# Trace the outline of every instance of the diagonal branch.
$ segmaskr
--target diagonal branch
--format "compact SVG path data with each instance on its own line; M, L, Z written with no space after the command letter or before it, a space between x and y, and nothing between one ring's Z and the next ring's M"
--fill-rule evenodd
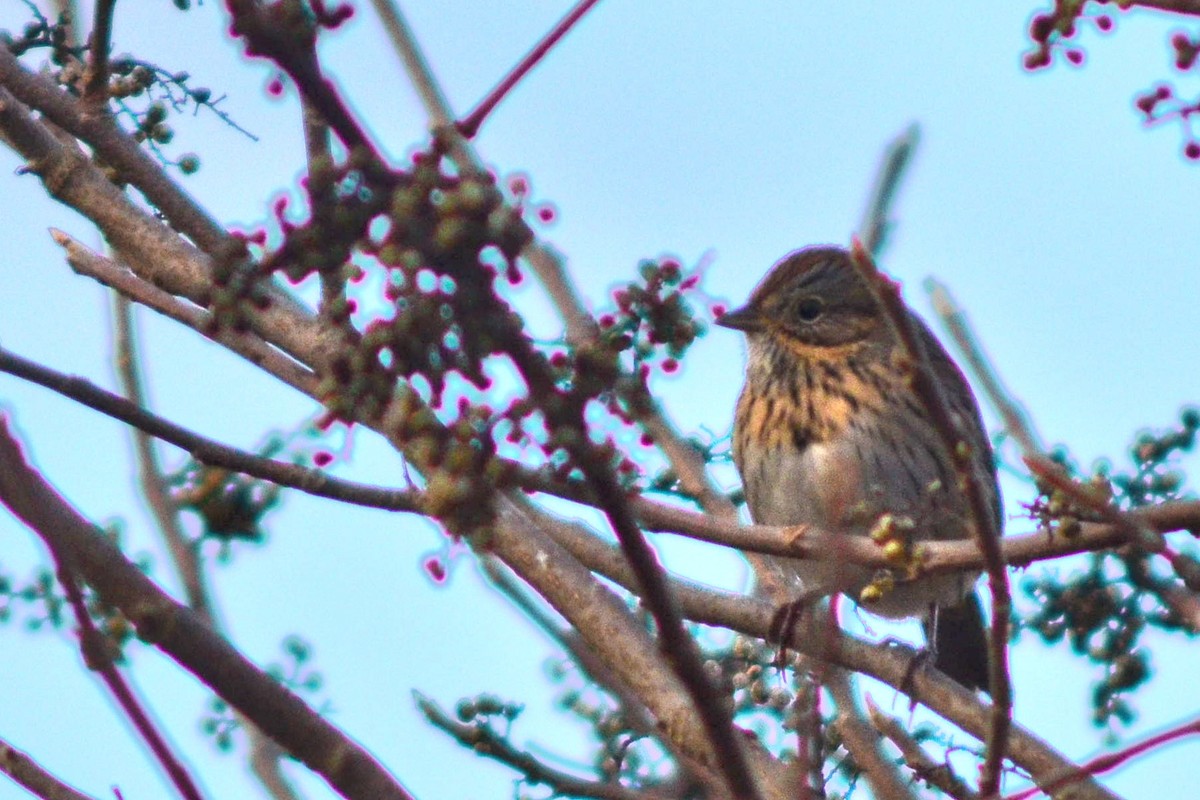
M36 383L183 449L201 463L224 468L256 477L317 496L354 504L394 511L419 511L421 493L411 489L390 489L338 479L321 471L256 455L221 444L189 431L81 378L62 374L0 348L0 371Z
M955 800L979 800L979 795L961 778L955 773L948 762L939 763L933 759L909 733L906 726L899 721L885 714L868 698L868 713L871 721L878 731L894 744L901 754L905 763L917 778L922 780Z
M176 789L184 800L201 800L202 796L189 773L173 752L114 663L113 645L97 629L92 620L82 593L73 573L68 555L47 541L56 569L57 578L76 617L82 654L88 668L98 673L114 699L145 743Z
M886 246L893 224L891 216L891 210L901 182L914 154L920 139L920 128L916 123L912 123L888 145L884 153L869 196L868 204L858 230L864 246L873 256L878 257Z
M133 424L133 439L138 466L140 487L166 545L178 576L183 586L188 605L212 623L213 619L212 603L202 575L196 550L188 541L177 513L177 509L168 492L151 433ZM118 376L132 411L151 416L142 410L147 404L138 366L138 358L134 339L132 305L128 298L113 292L115 358ZM55 383L66 384L69 378L47 375ZM0 364L10 354L0 349ZM46 374L51 370L30 364ZM97 389L85 385L84 389Z
M828 669L823 677L823 682L829 689L836 703L837 715L833 724L855 763L862 768L875 800L916 800L915 794L902 776L897 766L882 750L879 733L867 721L845 671L837 669Z
M907 355L912 388L928 415L944 450L952 463L969 511L968 527L984 556L992 602L992 621L989 633L989 690L993 700L991 723L986 740L987 752L981 774L980 794L987 796L997 794L1012 721L1012 688L1008 665L1008 645L1011 609L1011 596L1006 568L1003 562L997 521L990 511L986 494L972 462L973 455L955 423L899 291L899 286L878 271L870 255L856 239L852 248L852 262L864 278Z
M925 288L929 295L935 312L956 345L960 355L988 399L1004 423L1005 429L1017 442L1024 454L1045 453L1041 438L1027 411L1005 386L998 373L987 357L972 330L965 311L958 305L946 286L932 278L925 280Z
M597 4L598 0L580 0L564 16L497 84L457 126L459 132L468 139L474 138L485 119L500 102L532 68L544 58L547 54L580 19Z
M6 775L29 792L42 800L96 800L78 791L61 781L34 761L31 757L15 748L6 741L0 740L0 772Z
M64 555L104 602L120 610L133 624L140 638L158 648L188 670L347 798L358 800L409 800L411 796L368 752L306 705L299 697L250 662L192 610L169 597L90 522L60 496L47 481L31 467L5 421L0 418L0 501L52 549Z
M546 785L553 795L600 800L669 800L677 795L666 795L653 790L628 788L615 781L605 782L582 779L547 765L528 752L519 749L507 738L482 725L462 722L451 717L430 698L414 690L414 698L420 711L433 726L447 733L464 746L512 768L521 774L525 783Z

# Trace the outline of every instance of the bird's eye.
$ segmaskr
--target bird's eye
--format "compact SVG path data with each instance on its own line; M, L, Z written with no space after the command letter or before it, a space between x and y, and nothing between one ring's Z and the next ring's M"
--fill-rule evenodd
M796 308L797 317L803 322L808 323L814 322L820 317L824 310L822 301L814 296L800 301Z

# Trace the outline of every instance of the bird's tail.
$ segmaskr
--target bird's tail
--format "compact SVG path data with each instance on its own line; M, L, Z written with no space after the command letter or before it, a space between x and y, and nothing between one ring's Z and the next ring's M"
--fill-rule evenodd
M936 622L927 618L923 623L928 643L935 654L934 665L941 671L969 689L988 692L989 680L988 640L983 611L977 591L971 591L960 604L954 606L942 605L936 608Z

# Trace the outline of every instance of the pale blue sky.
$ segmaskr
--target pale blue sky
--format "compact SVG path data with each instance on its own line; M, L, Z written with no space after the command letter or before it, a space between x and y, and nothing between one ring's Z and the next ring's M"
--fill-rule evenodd
M633 274L637 259L671 252L688 264L710 258L705 287L712 294L738 303L776 258L805 243L846 241L859 219L882 146L915 119L923 126L922 146L895 208L899 221L883 265L904 282L910 302L927 312L919 281L932 274L946 282L969 312L992 356L1050 441L1068 442L1082 461L1121 453L1138 426L1173 424L1180 406L1200 400L1196 303L1200 293L1200 228L1195 223L1197 169L1183 160L1178 129L1141 130L1132 106L1133 93L1170 74L1165 34L1177 23L1150 14L1121 15L1113 36L1086 32L1087 66L1026 74L1019 65L1032 3L838 3L605 0L499 108L478 137L482 155L502 172L528 172L537 199L555 203L560 218L544 235L566 254L586 294L601 304L610 284ZM335 722L364 743L421 798L509 797L511 773L465 751L419 721L408 693L416 687L450 708L459 697L486 690L528 703L515 738L571 757L577 734L559 725L542 678L549 645L482 587L468 559L456 562L447 587L433 587L418 565L444 541L429 523L295 496L274 517L270 548L244 551L212 575L230 632L247 654L263 663L279 658L279 640L297 631L313 642ZM243 63L216 1L181 14L163 1L118 4L114 44L229 95L223 107L262 138L256 145L204 114L176 121L175 152L199 151L204 168L185 185L229 225L248 226L268 216L268 197L294 188L303 153L294 98L267 100L268 68ZM31 753L60 776L98 797L117 784L128 800L163 795L165 787L96 682L82 672L69 635L28 635L10 625L0 631L0 736ZM0 157L7 253L0 271L0 341L15 352L112 387L105 294L70 272L45 232L52 224L95 244L85 222L48 200L7 150ZM312 404L185 330L143 313L144 347L155 409L222 442L252 448L267 430L289 427L313 412ZM123 427L34 387L0 376L0 403L11 412L37 462L65 495L96 521L122 516L133 551L150 550L161 576L166 564L136 500L128 439ZM568 6L567 2L427 0L403 4L457 110L465 112ZM366 6L326 43L327 65L386 151L399 160L423 137L424 116ZM1101 736L1088 725L1090 671L1064 655L1026 643L1014 651L1018 719L1076 758L1096 752ZM136 680L213 796L246 796L252 785L240 761L216 754L197 729L206 694L162 657L137 644L130 648ZM680 376L657 387L683 428L726 432L741 376L742 344L734 333L718 329L696 346ZM1193 653L1180 646L1155 651L1163 679L1136 699L1142 715L1130 735L1169 724L1200 709ZM1145 759L1114 778L1113 787L1131 797L1157 797L1193 771L1196 745L1188 742ZM716 584L741 585L741 564L672 542L665 547L671 564ZM399 482L398 459L371 437L358 436L354 463L340 474L381 483ZM28 531L0 515L0 566L22 576L43 557ZM22 3L3 0L0 26L24 20ZM1005 487L1011 515L1031 492L1015 481ZM312 798L330 796L322 783L293 770ZM0 800L25 796L10 783L0 783ZM553 335L553 320L535 318L539 335ZM537 291L525 288L520 300L537 309Z

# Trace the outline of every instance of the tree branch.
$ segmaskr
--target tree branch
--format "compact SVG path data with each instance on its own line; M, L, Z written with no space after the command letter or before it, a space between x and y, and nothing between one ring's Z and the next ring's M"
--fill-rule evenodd
M582 779L548 766L526 751L519 750L507 739L483 725L460 722L447 714L429 697L414 690L414 698L420 711L432 725L450 735L462 745L480 755L493 759L510 767L521 774L525 783L546 785L557 796L592 798L599 800L670 800L670 796L652 790L628 788L617 782L604 782Z
M921 138L919 125L912 123L888 145L881 160L863 217L858 229L865 248L877 258L886 246L892 226L891 211L894 204L896 194Z
M346 797L364 800L409 800L410 795L371 755L311 709L292 692L251 663L206 624L197 613L171 599L68 503L27 463L19 445L10 432L6 420L0 419L0 501L53 549L65 555L104 602L120 610L134 625L140 638L158 648L188 670Z
M0 771L35 796L44 800L95 800L97 799L80 792L58 779L34 761L31 757L15 748L6 741L0 740Z
M114 663L113 645L95 627L78 584L73 574L70 556L45 540L56 566L56 575L76 618L82 655L88 668L98 673L112 696L184 800L202 800L202 796L193 779L167 743Z
M916 777L956 800L979 800L979 796L966 782L956 775L948 762L939 763L933 759L909 733L905 726L897 720L885 714L868 698L867 703L870 720L877 730L893 743L900 752L906 765L911 769Z
M108 100L109 60L109 50L111 46L112 22L116 0L96 0L93 19L93 28L89 41L89 55L83 81L82 103L86 113L94 115L105 113Z
M907 356L913 391L927 413L946 455L953 466L969 512L968 527L984 558L992 602L992 620L989 634L989 692L993 700L991 723L986 741L987 755L983 766L980 791L986 797L998 792L1012 714L1012 688L1008 665L1008 645L1011 609L1010 588L1001 550L1001 534L972 461L975 456L955 423L900 294L898 284L879 273L870 255L856 239L852 248L852 262L865 279L880 309L888 320Z
M139 407L126 399L102 389L82 378L64 375L0 348L0 371L40 385L183 449L201 463L242 473L310 494L353 504L393 511L420 511L422 494L414 489L391 489L348 481L333 477L321 471L248 453L205 438Z
M917 800L908 782L903 779L896 765L882 750L879 732L867 722L856 698L848 676L844 671L834 668L825 671L823 682L833 696L837 709L837 715L833 724L841 736L844 745L857 765L862 768L875 800Z

